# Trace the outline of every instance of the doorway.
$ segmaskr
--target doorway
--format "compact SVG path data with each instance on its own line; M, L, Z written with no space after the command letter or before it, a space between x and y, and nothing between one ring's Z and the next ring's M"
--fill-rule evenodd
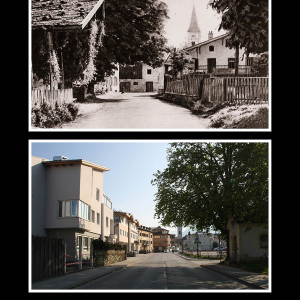
M146 92L153 92L153 82L146 82Z
M120 82L120 91L123 92L130 92L131 90L131 86L130 82Z
M216 58L208 58L207 61L208 73L213 73L216 68Z

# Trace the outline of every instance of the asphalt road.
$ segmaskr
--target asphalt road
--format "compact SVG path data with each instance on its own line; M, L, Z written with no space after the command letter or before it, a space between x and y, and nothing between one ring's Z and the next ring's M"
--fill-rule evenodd
M79 286L75 289L91 289L95 290L99 289L112 290L142 290L146 289L163 290L169 289L176 290L186 289L190 290L201 289L232 289L236 290L252 288L235 280L227 276L205 268L199 267L199 262L188 261L171 253L151 253L144 259L138 263L87 283Z
M122 129L126 130L135 129L147 130L156 129L196 129L194 130L204 129L209 127L210 121L192 114L189 109L164 101L154 98L155 93L116 93L103 96L99 96L100 103L89 103L79 104L81 110L84 112L73 121L62 125L62 129ZM86 114L84 110L93 107Z

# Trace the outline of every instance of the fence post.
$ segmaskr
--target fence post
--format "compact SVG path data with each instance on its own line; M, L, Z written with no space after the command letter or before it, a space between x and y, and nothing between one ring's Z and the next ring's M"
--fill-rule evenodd
M94 249L92 242L90 246L91 260L91 266L93 269L93 263Z
M82 268L82 244L80 244L79 247L79 263L80 261L79 266L80 271Z
M223 78L223 87L224 85L223 94L223 102L226 102L227 100L227 86L226 82L227 84L227 79L225 78Z
M66 263L67 249L67 245L65 242L64 253L64 274L66 274Z

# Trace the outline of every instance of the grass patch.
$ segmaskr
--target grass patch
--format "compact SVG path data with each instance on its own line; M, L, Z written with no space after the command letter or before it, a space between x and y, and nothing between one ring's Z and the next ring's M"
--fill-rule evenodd
M238 122L230 126L227 127L232 128L268 128L268 108L264 107L262 108L261 108L253 115L252 116L243 118Z
M198 255L186 254L188 253L183 253L183 255L188 256L192 258L207 259L215 259L220 260L220 257L215 257L200 255L196 256ZM225 259L226 258L222 256L221 259Z
M241 269L245 270L262 274L264 274L268 275L268 263L264 262L243 262L241 263L234 263L229 266L232 266Z

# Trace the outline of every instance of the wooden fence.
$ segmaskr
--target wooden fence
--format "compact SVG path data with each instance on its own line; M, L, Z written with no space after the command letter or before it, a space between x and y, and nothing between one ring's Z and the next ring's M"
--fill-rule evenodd
M64 273L64 241L61 239L50 238L46 237L32 236L32 281L53 276L59 275Z
M69 103L73 101L73 89L52 90L38 89L33 89L31 93L31 94L32 107L38 107L45 102L52 106L53 107L57 101L59 106L60 105L64 103Z
M175 94L189 96L196 96L197 99L205 99L216 104L224 102L239 104L254 104L268 101L268 77L230 77L226 78L216 77L212 78L192 77L190 78L184 78L180 80L168 80L165 91L166 94Z

